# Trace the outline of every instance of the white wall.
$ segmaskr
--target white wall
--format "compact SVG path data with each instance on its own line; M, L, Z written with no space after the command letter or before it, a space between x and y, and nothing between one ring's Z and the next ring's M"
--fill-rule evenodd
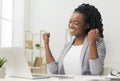
M120 10L120 6L119 5L120 1L118 0L114 1L116 0L30 0L29 17L29 23L30 29L34 32L39 32L40 28L41 29L45 30L51 33L51 39L50 44L52 52L56 59L59 55L64 45L65 41L65 30L67 27L68 22L71 15L74 9L80 4L84 2L89 3L96 6L99 10L100 11L102 16L103 16L104 30L105 41L107 50L107 53L105 61L105 66L113 66L120 67L120 59L119 61L120 53L120 48L119 44L120 38L117 36L120 34L119 30L120 30L119 26L120 28L119 20L120 22L120 11L117 10Z
M25 4L24 11L24 16L25 14L24 19L24 26L25 28L23 29L27 30L30 29L29 22L30 24L29 20L30 22L30 14L29 16L30 12L30 0L23 0L25 1L24 4Z
M14 3L13 10L14 8L13 12L14 10L13 15L13 46L19 46L23 47L24 45L24 11L25 5L24 7L25 3L24 0L14 0Z

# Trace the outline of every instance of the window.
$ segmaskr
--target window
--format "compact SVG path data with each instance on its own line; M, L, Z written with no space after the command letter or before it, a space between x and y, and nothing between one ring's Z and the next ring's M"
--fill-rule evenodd
M1 47L11 47L12 45L12 30L13 26L12 28L13 24L13 16L12 18L13 14L13 0L0 0L0 7L1 5L0 14L0 21L1 25L0 23L1 31L0 29L1 32L0 33L1 37L0 35L1 39L0 37L1 40L0 43Z

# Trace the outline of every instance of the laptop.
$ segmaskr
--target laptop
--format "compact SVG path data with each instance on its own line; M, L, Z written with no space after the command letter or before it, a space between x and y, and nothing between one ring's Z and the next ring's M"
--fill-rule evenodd
M7 59L7 62L6 62L4 67L6 68L6 76L9 76L21 78L36 79L45 78L49 78L49 76L44 74L38 74L40 75L36 74L32 75L30 68L25 57L24 49L20 47L3 47L5 48L0 48L0 57L3 57Z

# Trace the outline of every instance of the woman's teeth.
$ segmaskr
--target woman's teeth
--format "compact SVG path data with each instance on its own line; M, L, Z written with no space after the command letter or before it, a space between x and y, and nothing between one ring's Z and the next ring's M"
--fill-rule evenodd
M70 32L74 32L76 30L70 29Z

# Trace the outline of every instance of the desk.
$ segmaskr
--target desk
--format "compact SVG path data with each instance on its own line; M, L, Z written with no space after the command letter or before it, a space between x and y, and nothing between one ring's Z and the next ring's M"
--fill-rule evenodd
M0 81L120 81L120 80L113 80L105 79L105 76L72 76L72 79L71 77L69 78L59 79L61 78L54 77L43 79L33 79L35 80L29 79L17 78L9 77L2 79L0 79Z

